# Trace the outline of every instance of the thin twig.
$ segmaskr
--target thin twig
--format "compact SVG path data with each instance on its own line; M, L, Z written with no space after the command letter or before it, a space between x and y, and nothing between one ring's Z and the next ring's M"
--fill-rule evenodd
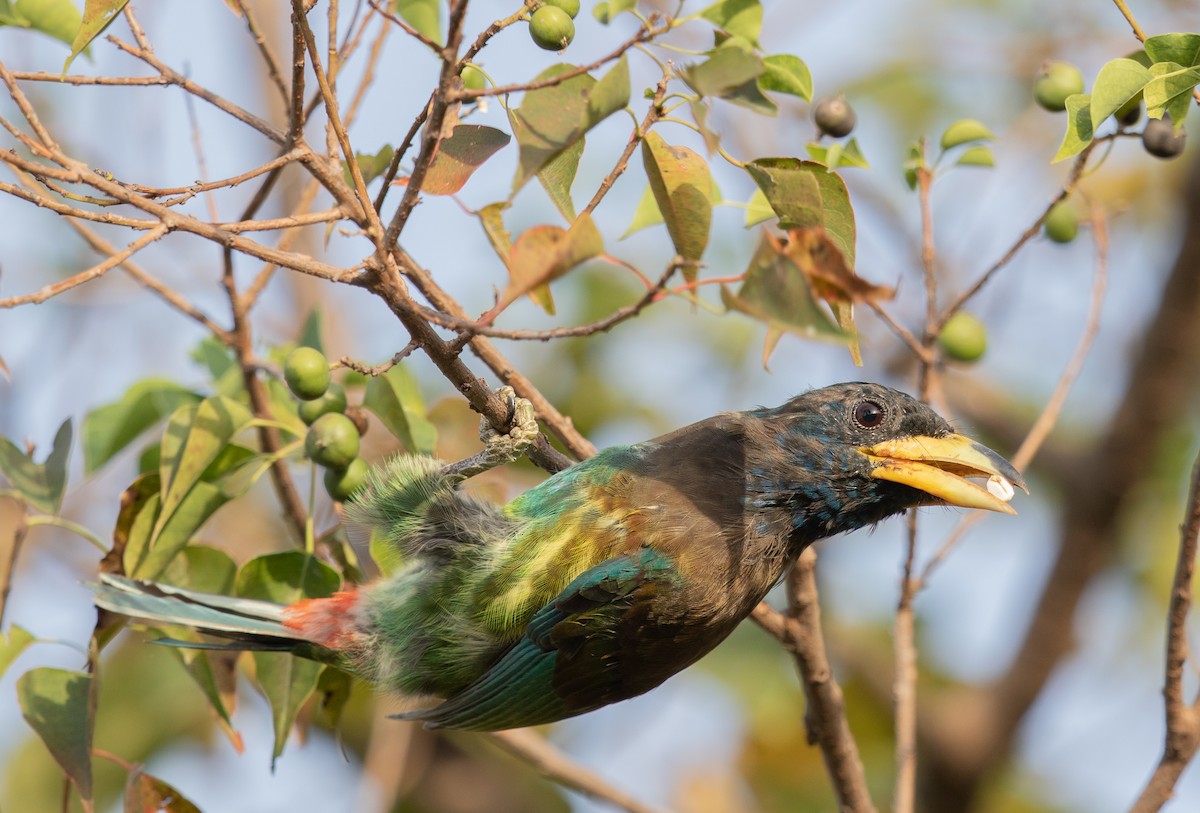
M360 205L366 209L370 209L371 201L362 173L357 161L347 133L341 122L339 108L330 76L323 70L314 35L304 15L304 0L293 0L294 19L302 37L324 100L329 125L342 151L343 157L348 167ZM371 231L377 227L377 218L368 218L368 237L374 237Z
M523 7L507 17L494 21L478 35L472 44L467 47L459 62L466 62L472 60L487 44L492 38L505 29L525 19L529 9Z
M190 94L184 93L183 97L192 138L193 149L196 157L200 180L203 184L208 182L208 173L207 162L203 145L203 139L198 119L195 110L194 99ZM204 196L209 212L210 220L215 221L220 220L215 197L211 191L207 191Z
M671 26L667 23L659 27L643 26L634 36L622 43L611 52L588 64L574 67L553 76L530 82L472 89L463 87L454 91L451 98L463 101L472 101L486 97L538 90L559 85L571 79L587 74L609 63L617 60L631 49L640 44L669 31Z
M120 251L88 269L65 279L47 286L35 292L0 300L0 309L6 309L26 304L40 304L90 281L102 276L148 245L162 238L170 230L164 225L160 225L143 235Z
M121 265L121 269L141 285L154 293L169 305L202 325L223 342L229 340L227 331L180 294L162 283L131 260L126 260ZM114 255L119 250L99 236L91 229L71 217L66 222L95 250L108 256Z
M143 61L160 72L161 76L170 84L178 86L189 93L211 104L237 120L249 126L277 144L283 145L288 142L287 136L264 120L241 107L188 79L159 60L152 51L126 43L115 37L110 36L106 38L122 51Z
M506 384L513 387L518 395L532 402L539 418L554 435L580 460L596 454L595 446L575 430L569 419L560 413L515 366L504 357L486 337L476 336L469 341L472 351ZM468 318L461 306L435 283L429 274L401 249L395 249L396 260L403 266L407 278L411 280L425 298L439 311L460 318ZM439 339L438 353L449 352L449 348ZM535 448L535 455L541 455L540 446ZM553 462L561 467L563 461L559 459ZM478 402L472 399L472 403L478 410ZM506 410L494 417L508 414ZM536 456L534 462L543 465ZM431 355L436 364L438 357ZM422 319L422 324L429 325Z
M390 12L376 0L368 0L371 9L383 16L386 20L402 30L407 34L417 40L436 55L440 57L442 53L442 45L418 31L402 19Z
M517 729L489 734L489 739L503 749L515 755L548 778L591 799L607 802L629 813L666 813L662 809L645 804L630 795L611 786L605 779L575 763L565 756L544 739L529 729Z
M1045 208L1040 216L1024 231L1002 256L987 269L946 307L933 324L934 333L941 330L945 324L966 302L972 298L1003 268L1008 265L1024 245L1039 234L1046 218L1055 205L1066 199L1078 184L1092 152L1098 145L1112 140L1117 135L1110 135L1093 140L1080 152L1073 165L1064 186Z
M678 268L678 265L672 264L659 280L636 301L615 311L605 318L583 325L542 330L507 330L493 327L485 323L454 317L429 308L419 307L419 312L433 323L467 336L477 335L518 341L547 341L556 339L588 336L609 330L616 325L637 315L656 300Z
M820 748L841 810L845 813L875 813L875 807L870 797L863 765L845 714L844 695L832 671L823 635L818 592L815 576L816 552L811 547L800 555L787 578L788 612L785 616L764 603L758 605L750 617L792 653L801 676L807 704L805 719L808 741Z
M1108 235L1105 214L1097 207L1093 207L1091 218L1092 234L1096 252L1095 270L1087 319L1083 333L1054 390L1018 448L1011 458L1014 467L1023 472L1027 469L1045 442L1060 416L1071 388L1078 377L1090 353L1099 330L1108 274ZM934 556L926 563L918 581L918 590L923 588L934 571L965 536L966 532L983 518L985 511L975 510L968 513L950 533Z
M80 86L144 86L167 85L172 84L170 80L164 76L138 77L117 77L77 75L63 75L51 72L32 72L14 71L12 76L19 81L31 81L55 83Z
M594 211L626 169L632 155L647 133L661 115L663 103L671 76L665 70L656 87L652 101L641 123L631 136L613 168L601 182L588 204L583 209L579 215L589 215Z
M385 373L417 349L419 344L411 340L408 344L387 361L378 365L370 366L345 356L338 359L335 365L354 370L370 377L376 377Z
M917 681L918 673L913 602L916 592L916 583L913 578L918 528L916 509L909 509L907 516L906 550L901 583L901 593L894 621L894 665L893 698L895 709L895 752L896 772L893 797L893 813L912 813L915 809L917 758Z
M1124 0L1113 0L1115 4L1131 27L1133 33L1139 42L1145 43L1146 35L1128 7Z
M282 78L282 67L270 44L258 24L249 7L241 0L232 0L234 7L245 21L248 30L266 66L268 78L278 91L282 101L286 104L289 98L288 90Z

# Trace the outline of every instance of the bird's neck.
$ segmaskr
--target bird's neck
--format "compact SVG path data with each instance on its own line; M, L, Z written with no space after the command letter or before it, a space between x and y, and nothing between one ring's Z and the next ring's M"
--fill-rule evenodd
M848 463L841 463L829 445L804 436L782 438L776 436L773 443L754 456L752 465L747 467L745 507L748 513L754 515L758 524L773 527L778 534L785 525L789 555L793 558L809 545L821 539L872 524L900 511L903 505L882 497L876 481L856 475Z

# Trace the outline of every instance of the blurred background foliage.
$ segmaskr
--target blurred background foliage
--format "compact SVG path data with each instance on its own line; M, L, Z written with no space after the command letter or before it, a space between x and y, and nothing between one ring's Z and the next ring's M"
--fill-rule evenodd
M859 221L858 272L900 292L889 310L915 330L923 309L917 200L904 184L906 145L968 115L997 133L995 170L959 169L941 176L933 190L939 269L945 291L961 291L1039 215L1065 180L1066 165L1050 165L1064 122L1032 104L1031 84L1044 59L1069 59L1090 79L1105 61L1136 49L1126 23L1109 3L917 0L823 4L765 0L764 47L804 57L821 96L844 91L859 111L858 139L872 168L844 170ZM1094 457L1128 393L1174 266L1189 257L1183 236L1199 229L1194 155L1159 163L1123 140L1081 186L1111 217L1111 276L1098 339L1015 518L990 518L971 533L917 600L922 700L948 731L980 720L972 710L1015 657L1063 539L1064 500L1130 464ZM1092 495L1117 504L1111 554L1082 574L1082 600L1060 622L1072 642L1020 719L1012 746L975 775L970 795L942 801L927 786L927 811L969 809L978 813L1124 810L1162 749L1161 670L1165 612L1187 476L1200 427L1194 364L1160 386L1169 417L1125 491ZM390 702L358 687L335 732L313 704L274 773L270 773L270 713L244 683L235 723L246 739L238 757L195 687L170 655L133 634L106 652L95 744L172 782L203 810L391 810L415 813L602 809L541 782L531 770L471 735L428 733L385 719ZM548 733L566 752L640 798L689 813L834 809L820 754L804 741L804 701L786 651L747 624L701 664L649 695L555 727ZM638 440L722 410L777 403L810 386L863 377L914 389L912 357L877 318L860 315L865 366L853 367L844 348L785 338L764 370L760 360L764 328L744 317L670 298L605 335L503 346L516 365L597 445ZM0 434L47 451L59 422L115 400L137 380L156 374L200 390L212 387L189 355L204 333L116 275L39 306L0 312L0 353L11 374L0 380ZM1032 242L970 306L988 325L990 350L977 365L949 365L945 389L959 424L1010 450L1051 391L1082 331L1094 272L1088 239L1066 245ZM14 687L18 675L40 664L76 668L94 619L84 582L95 576L97 551L57 528L37 528L20 558L6 618L51 641L28 648L0 681L0 810L58 810L62 775L19 718ZM902 551L901 522L833 541L819 547L825 623L874 796L883 806L891 789L890 635ZM71 88L42 83L28 89L47 124L92 165L149 184L186 184L199 175L184 100L176 90ZM364 292L280 273L256 313L257 351L296 341L307 314L319 310L329 353L379 363L409 339L383 305ZM136 9L160 55L253 110L274 106L240 22L221 2L141 5ZM404 244L471 313L486 310L506 278L480 230L446 197L422 203ZM0 267L4 296L36 289L96 261L53 214L0 195ZM436 79L434 59L394 37L353 137L364 152L398 140ZM630 275L596 264L555 282L556 318L520 301L504 316L507 325L539 327L588 323L635 299L642 289ZM291 544L266 481L213 516L199 538L241 560ZM718 106L713 123L730 151L741 156L799 155L814 133L805 102L787 100L768 124L734 106ZM64 515L106 536L139 462L135 448L88 477L75 450ZM218 250L186 237L140 258L198 305L222 313ZM475 452L476 418L419 352L405 363L420 382L444 459ZM210 177L228 176L270 156L223 116L202 107L195 111ZM738 209L720 209L705 261L712 277L740 273L757 238ZM558 60L515 31L497 39L481 61L502 82L527 80ZM0 28L0 54L9 68L56 71L64 55L62 43ZM592 132L575 189L594 189L629 132L615 116ZM622 234L646 185L640 170L623 176L595 217L603 234ZM633 28L595 24L585 4L568 58L580 64L607 52ZM1134 12L1150 34L1185 29L1200 8L1194 1L1139 2ZM608 247L646 270L663 267L672 253L659 225ZM461 197L472 208L505 196L511 176L511 150L476 175ZM493 499L507 499L542 476L525 463L479 477L470 487ZM558 218L540 187L529 185L508 217L511 232ZM342 238L315 227L293 247L344 265L357 260ZM131 63L98 41L74 70L125 74ZM931 557L957 518L939 510L922 522L921 558ZM124 771L97 760L97 798L111 811L124 781ZM288 24L284 4L250 4L286 53ZM725 198L745 201L753 188L743 174L712 161ZM364 439L364 457L377 462L399 447L375 427ZM0 498L0 561L8 561L16 509ZM1170 810L1200 806L1200 776L1192 768ZM473 3L467 31L481 30L497 13L492 4ZM923 753L923 764L944 791L955 772ZM327 501L315 516L320 530L337 521ZM692 134L675 127L671 135L702 150Z

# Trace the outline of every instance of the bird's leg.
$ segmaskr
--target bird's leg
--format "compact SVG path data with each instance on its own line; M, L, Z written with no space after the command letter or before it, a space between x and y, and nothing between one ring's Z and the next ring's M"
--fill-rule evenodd
M513 387L505 386L495 391L508 405L508 430L503 435L495 430L485 418L480 419L479 437L485 444L484 450L471 457L448 465L443 469L443 473L468 478L493 468L519 459L535 441L539 433L539 429L533 406L529 400L516 397Z

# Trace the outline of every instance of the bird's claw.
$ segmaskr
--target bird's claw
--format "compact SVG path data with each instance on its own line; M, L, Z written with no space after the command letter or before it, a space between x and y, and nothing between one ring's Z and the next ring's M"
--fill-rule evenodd
M490 467L516 461L534 443L540 430L538 426L532 403L527 399L517 397L513 388L507 385L496 390L496 395L503 399L508 406L508 432L503 434L494 429L486 418L480 418L479 438L485 445L484 453L493 463Z
M444 471L467 478L518 459L534 444L540 431L533 406L529 400L517 397L512 387L504 386L496 390L496 394L508 405L507 421L508 431L504 433L497 432L486 418L480 419L479 438L485 445L484 450L472 457L446 467Z

